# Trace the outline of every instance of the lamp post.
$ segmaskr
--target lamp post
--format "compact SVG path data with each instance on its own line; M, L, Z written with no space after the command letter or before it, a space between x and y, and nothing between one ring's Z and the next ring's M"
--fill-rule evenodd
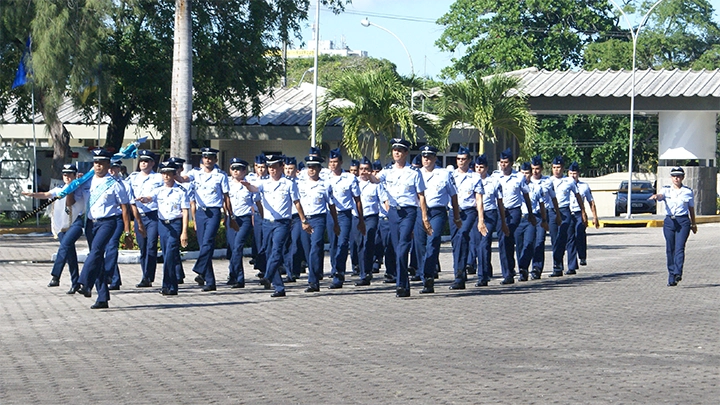
M314 64L312 69L313 75L313 101L311 121L311 146L316 147L316 139L318 104L317 100L318 96L318 64L319 42L319 28L320 6L320 0L316 0L316 5L314 39L315 44L314 53Z
M631 90L630 121L629 149L628 168L629 174L627 200L627 211L626 218L629 219L633 216L631 214L632 202L631 198L632 194L632 176L634 127L635 90L636 58L636 50L638 37L649 16L657 5L659 5L663 0L657 0L643 17L637 28L633 30L632 25L627 15L621 7L617 4L615 0L609 0L620 12L628 25L631 36L633 49L632 54Z
M411 76L414 80L414 69L412 59L410 54L408 50L402 41L398 36L388 29L378 25L369 21L370 20L366 18L361 21L361 25L365 27L374 26L380 29L385 31L393 36L398 40L405 51L408 57L410 64L411 72ZM414 109L414 100L413 96L414 90L414 86L411 86L410 101L411 113Z

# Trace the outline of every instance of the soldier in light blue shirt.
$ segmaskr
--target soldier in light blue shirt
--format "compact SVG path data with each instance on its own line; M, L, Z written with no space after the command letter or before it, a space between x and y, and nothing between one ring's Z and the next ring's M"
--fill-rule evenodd
M373 170L371 161L366 157L363 157L359 162L358 169L360 194L363 210L363 217L365 221L366 231L364 235L358 233L358 267L360 280L355 283L356 286L369 286L372 279L374 261L379 223L379 216L382 204L387 201L387 197L382 185L373 183L369 180Z
M408 257L414 228L419 208L424 228L428 235L432 235L432 227L427 216L427 210L424 193L426 188L425 184L419 172L411 168L407 160L409 155L410 144L406 139L394 138L390 141L394 163L391 168L382 170L377 176L369 176L371 182L382 184L387 192L389 209L388 216L391 240L396 256L396 297L410 297L410 290L408 272Z
M333 281L329 288L334 289L342 288L344 282L352 227L352 209L355 208L358 215L357 229L363 236L365 232L365 226L358 182L355 176L342 170L342 155L339 149L332 149L328 164L331 173L326 180L332 191L331 196L337 212L340 234L331 236L330 251L332 268Z
M254 265L254 268L258 270L265 267L266 259L262 234L262 227L261 225L263 217L261 213L255 210L253 214L254 225L253 230L252 254L253 258L250 263ZM253 168L255 173L250 173L245 177L249 182L256 186L269 178L267 169L266 158L264 154L255 156ZM258 277L262 278L264 275L259 271Z
M151 287L155 277L157 262L158 228L158 219L157 204L154 200L146 204L136 201L136 197L147 196L149 191L163 185L162 176L154 171L157 156L149 150L139 150L138 155L139 160L138 170L130 174L126 180L130 194L130 203L134 218L136 239L140 252L140 258L142 273L142 280L135 287Z
M536 227L540 224L547 227L546 213L541 184L531 182L531 166L530 162L526 162L521 165L521 171L530 190L529 195L532 208L529 212L526 206L522 204L522 219L515 233L516 247L516 253L519 272L518 281L528 281L529 272L528 269L531 264L534 253L536 233ZM535 216L536 224L531 224L529 220L530 216Z
M532 206L529 195L529 187L524 176L518 173L512 169L513 157L512 149L508 148L499 155L500 170L493 174L502 188L503 202L505 209L506 221L509 234L500 233L499 238L499 249L501 266L503 277L501 284L513 284L515 273L515 232L519 226L522 217L521 204L525 204L528 212L532 212ZM534 227L537 223L535 216L529 216L528 220Z
M663 231L666 242L666 254L668 273L668 286L676 286L682 279L685 256L685 247L690 231L696 233L697 229L694 205L694 195L693 190L682 184L685 174L681 167L673 167L670 172L672 184L663 187L655 194L649 198L665 202L666 216L664 220Z
M568 233L568 240L566 246L566 252L568 256L568 271L577 270L579 266L583 266L587 264L587 236L586 229L589 223L583 220L581 207L578 204L577 199L571 199L570 209L571 211L571 222ZM593 223L596 229L599 228L599 222L593 197L590 188L588 184L579 180L579 172L580 170L578 162L572 162L568 167L568 177L572 179L576 184L582 200L590 205L593 216Z
M259 281L267 290L274 284L275 290L271 297L285 297L286 293L279 268L282 264L283 249L289 236L293 204L297 210L303 229L307 232L312 232L313 228L309 224L299 200L299 193L297 183L285 177L283 171L284 155L266 155L268 170L270 178L256 186L246 181L242 183L252 192L260 193L263 206L263 236L265 240L265 250L267 254L267 259L264 269L259 269L265 276Z
M231 220L235 221L238 227L237 232L231 228L226 230L228 237L228 241L232 251L230 257L228 283L234 288L245 288L245 275L243 265L243 250L246 241L253 231L253 213L255 209L262 213L261 205L256 203L256 194L251 192L248 188L243 185L248 171L248 162L238 158L232 158L230 164L229 195L233 211L231 216ZM257 226L261 226L258 222Z
M113 235L118 225L117 217L121 216L126 235L129 235L130 226L128 205L129 201L127 192L123 184L109 174L110 160L113 154L103 149L94 149L93 154L93 162L94 176L74 192L86 203L86 216L91 225L91 230L86 236L90 245L90 251L83 266L79 279L79 292L87 297L91 297L91 291L94 285L97 289L98 296L95 304L90 307L96 309L108 308L108 302L110 298L104 262L104 256L105 248L111 243L118 244L118 239L113 240Z
M290 235L284 249L283 266L286 273L286 277L283 283L294 283L301 273L301 264L305 256L301 242L302 226L297 211L293 205L292 210L292 214ZM294 157L285 157L284 166L284 176L294 182L298 182L297 171L297 159Z
M562 156L557 156L552 163L552 180L560 214L560 225L557 225L557 221L550 223L550 231L553 254L553 271L550 277L559 277L563 275L565 252L567 248L567 243L571 221L570 201L573 198L577 199L578 204L581 208L581 213L583 222L587 222L587 217L582 200L575 183L571 178L564 176L564 160ZM576 270L569 268L566 274L576 274Z
M195 203L194 224L200 249L193 271L198 274L195 279L199 286L204 286L202 291L216 291L216 281L212 261L215 244L215 239L218 232L223 209L226 214L226 228L231 226L237 230L237 224L231 220L232 208L228 193L229 189L227 174L216 166L218 150L211 148L201 148L202 158L201 167L192 169L181 179L191 182L194 188Z
M457 228L461 228L463 224L461 218L458 204L457 191L452 173L445 169L436 167L438 149L428 144L420 148L422 165L419 171L426 185L425 196L429 221L433 230L432 235L428 235L423 227L423 223L417 220L414 232L414 241L415 251L418 258L418 271L417 278L423 282L423 289L419 292L423 294L434 293L434 280L437 274L442 232L448 221L448 206L452 203L453 221Z
M530 180L532 184L539 186L542 192L543 202L546 209L547 223L538 223L535 227L536 231L534 252L532 264L531 277L532 280L540 279L544 268L545 256L545 244L546 234L551 228L552 224L559 226L563 220L558 206L553 184L550 178L542 174L543 168L543 164L541 156L537 155L531 159L531 166L532 176Z
M172 296L178 294L177 262L181 245L185 248L188 244L187 228L189 220L189 197L186 191L175 180L177 166L169 162L163 162L158 166L163 183L160 187L146 189L147 193L144 197L136 198L137 202L144 204L152 204L157 207L158 223L158 228L163 256L163 279L160 294L167 296Z

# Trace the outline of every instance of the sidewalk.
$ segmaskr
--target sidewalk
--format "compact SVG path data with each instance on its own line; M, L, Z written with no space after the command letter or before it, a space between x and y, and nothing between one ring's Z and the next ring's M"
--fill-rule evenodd
M124 286L112 295L109 310L89 310L94 299L64 293L69 287L69 275L64 274L59 288L48 288L51 257L58 245L50 236L0 236L0 404L139 404L162 403L268 404L289 403L315 404L476 403L537 404L677 403L716 404L720 395L718 368L720 361L720 248L720 224L702 224L687 244L685 274L679 287L667 287L662 229L654 228L590 228L588 264L575 275L500 286L496 277L489 287L450 291L452 259L449 244L443 244L441 258L442 272L434 295L422 295L414 282L410 299L395 299L394 286L378 282L368 287L354 287L351 276L343 289L305 295L306 278L287 286L288 297L274 300L256 282L246 258L247 287L239 290L218 284L218 292L202 293L193 283L182 284L179 296L165 297L157 293L161 279L160 272L152 289L134 288L141 276L139 264L120 265ZM227 276L227 260L216 260L214 266L218 281ZM183 262L190 282L192 262ZM496 276L500 268L496 251L493 255Z

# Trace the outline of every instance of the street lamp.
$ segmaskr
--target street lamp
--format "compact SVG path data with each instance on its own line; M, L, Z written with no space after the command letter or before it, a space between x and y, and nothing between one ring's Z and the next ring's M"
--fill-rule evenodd
M318 65L319 43L319 29L320 7L320 0L316 0L315 21L315 28L314 32L315 36L314 40L315 44L313 60L314 60L312 71L313 73L313 101L311 121L311 146L315 148L316 144L317 116L318 112Z
M361 25L365 27L374 26L378 28L387 32L393 36L398 40L405 51L408 57L410 64L411 72L411 76L414 80L414 69L412 59L410 54L408 50L402 41L398 36L388 29L378 25L370 22L368 18L364 18L366 19L361 20ZM414 101L413 96L414 90L414 86L411 85L410 101L411 113L414 109Z
M632 174L634 125L635 90L636 58L637 39L643 26L645 25L649 16L656 6L660 4L663 0L657 0L643 17L637 28L633 30L632 25L628 17L622 8L613 0L609 0L620 12L628 25L632 40L633 52L632 52L631 93L630 118L629 156L628 161L629 180L628 181L627 208L626 218L629 219L633 216L631 214L632 202L631 198L632 192Z

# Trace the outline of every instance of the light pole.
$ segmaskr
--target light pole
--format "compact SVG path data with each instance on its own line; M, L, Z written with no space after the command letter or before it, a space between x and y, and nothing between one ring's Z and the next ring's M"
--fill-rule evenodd
M370 20L366 18L361 21L361 25L365 27L374 26L378 28L387 32L393 36L398 40L405 51L408 57L410 64L411 72L411 76L414 80L414 69L412 59L410 54L408 50L402 41L398 36L388 29L378 25L369 21ZM411 85L410 101L411 113L414 109L414 101L413 96L414 90L414 86Z
M315 148L316 144L317 116L318 112L318 69L319 39L319 28L320 6L320 0L316 0L315 28L315 36L314 40L315 44L314 53L314 64L312 69L313 75L313 104L311 120L311 146Z
M631 36L633 49L632 56L631 89L630 122L629 151L628 166L629 176L628 183L627 206L627 211L626 218L629 219L633 216L631 214L632 202L631 198L632 194L632 176L634 127L635 86L636 62L636 50L638 37L642 28L645 24L649 16L657 5L659 5L663 0L657 0L643 17L638 27L634 30L628 17L622 8L617 4L615 0L609 0L620 12L628 25Z

